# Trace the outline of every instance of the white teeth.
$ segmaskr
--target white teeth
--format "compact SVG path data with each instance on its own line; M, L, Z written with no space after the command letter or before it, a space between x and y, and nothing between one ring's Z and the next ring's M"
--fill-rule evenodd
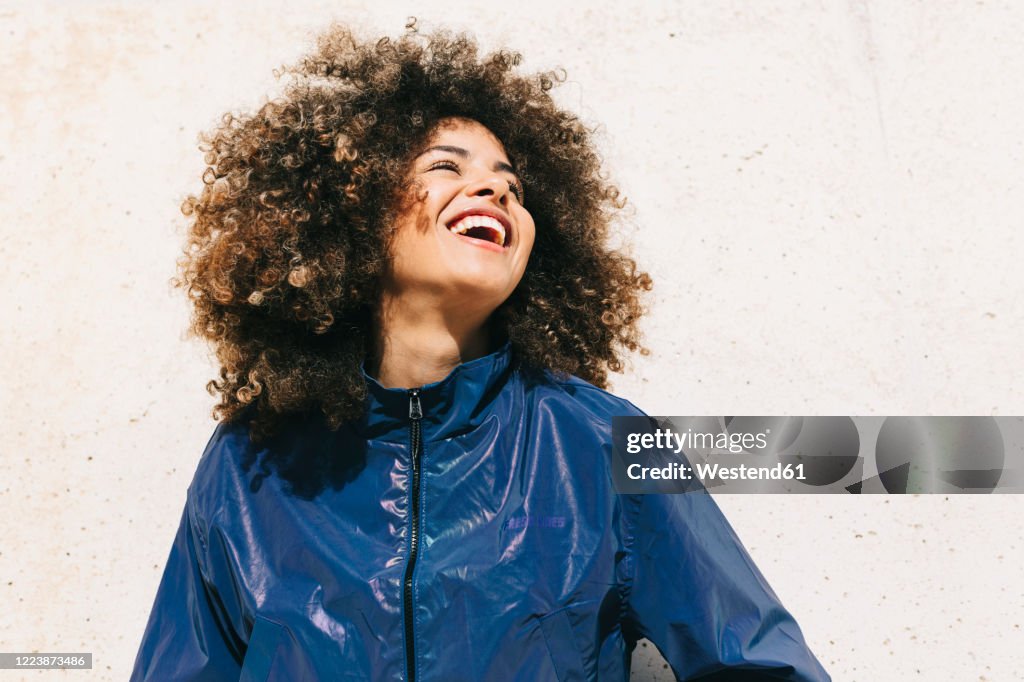
M505 239L505 229L501 222L494 218L489 216L479 215L470 215L460 220L448 228L456 234L464 234L473 227L486 227L495 231L497 235L495 242L500 245L504 245Z

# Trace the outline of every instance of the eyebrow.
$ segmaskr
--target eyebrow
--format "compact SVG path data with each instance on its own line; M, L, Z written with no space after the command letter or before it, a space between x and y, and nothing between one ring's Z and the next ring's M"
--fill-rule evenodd
M437 145L428 148L423 151L420 156L424 155L432 151L440 151L454 154L464 159L469 158L470 154L467 150L461 147L448 145ZM516 172L513 166L508 163L501 161L496 161L493 167L493 171L503 171L515 174Z

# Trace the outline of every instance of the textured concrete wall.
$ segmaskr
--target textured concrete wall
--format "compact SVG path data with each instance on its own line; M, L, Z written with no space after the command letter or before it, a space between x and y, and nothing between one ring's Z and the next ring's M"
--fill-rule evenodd
M442 24L474 31L488 48L506 44L524 52L526 69L566 66L571 78L558 97L600 128L607 166L632 202L627 234L657 283L646 328L653 353L616 382L616 391L656 414L1023 414L1020 296L1023 292L1021 211L1024 7L1018 3L718 2L581 4L523 1L506 5L445 2L370 3L339 1L280 4L81 2L0 4L0 232L0 388L0 601L0 650L93 651L95 670L44 676L118 681L127 677L198 456L212 429L204 382L214 374L204 349L182 339L188 309L168 285L181 240L180 199L198 188L202 165L195 138L226 110L253 107L276 86L270 71L304 51L316 30L335 18L393 35L414 12L425 27ZM1023 670L1024 542L1018 497L743 497L719 499L740 535L836 680L1009 680ZM636 680L669 679L647 651L638 654Z

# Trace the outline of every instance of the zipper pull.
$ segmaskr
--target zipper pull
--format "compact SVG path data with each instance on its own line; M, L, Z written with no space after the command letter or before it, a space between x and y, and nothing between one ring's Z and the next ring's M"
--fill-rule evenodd
M420 389L416 388L408 390L409 398L409 419L416 421L422 419L422 411L419 397Z

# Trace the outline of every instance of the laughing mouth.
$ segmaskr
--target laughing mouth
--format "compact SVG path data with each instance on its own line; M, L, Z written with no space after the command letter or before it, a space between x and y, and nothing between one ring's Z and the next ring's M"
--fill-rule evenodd
M506 246L507 233L505 228L500 221L493 217L479 214L472 214L459 219L448 226L449 231L455 234L491 242L502 247Z

